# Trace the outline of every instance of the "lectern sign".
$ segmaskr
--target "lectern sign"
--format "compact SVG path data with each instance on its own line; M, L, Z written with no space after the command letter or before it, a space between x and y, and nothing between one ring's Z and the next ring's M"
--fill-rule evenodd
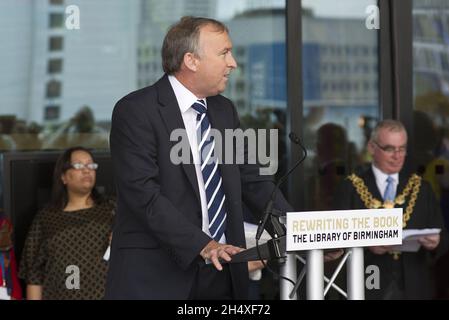
M325 211L293 212L287 213L287 251L299 251L303 250L357 247L388 245L395 245L402 244L402 208L396 208L392 209L372 209Z

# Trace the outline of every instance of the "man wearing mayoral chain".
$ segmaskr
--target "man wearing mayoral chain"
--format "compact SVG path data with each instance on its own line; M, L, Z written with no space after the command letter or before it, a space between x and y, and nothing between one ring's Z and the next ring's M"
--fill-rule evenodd
M403 229L440 228L441 233L419 237L420 249L416 252L402 252L394 251L392 246L378 246L365 248L365 266L374 265L379 267L380 274L380 288L366 291L366 299L432 299L433 292L432 266L441 255L445 253L448 247L448 238L439 206L429 184L416 174L410 173L403 169L404 163L407 153L407 133L402 123L394 120L384 120L377 124L372 133L367 147L372 159L371 165L360 172L349 175L342 183L336 198L336 205L338 209L393 208L403 208Z

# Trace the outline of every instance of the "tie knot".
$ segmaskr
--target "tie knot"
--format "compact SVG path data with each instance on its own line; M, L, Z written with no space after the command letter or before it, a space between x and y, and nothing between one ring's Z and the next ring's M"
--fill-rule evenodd
M388 182L386 183L390 183L394 182L394 178L392 176L388 176L386 180Z
M197 100L192 106L192 107L197 113L201 114L206 113L207 109L204 100Z

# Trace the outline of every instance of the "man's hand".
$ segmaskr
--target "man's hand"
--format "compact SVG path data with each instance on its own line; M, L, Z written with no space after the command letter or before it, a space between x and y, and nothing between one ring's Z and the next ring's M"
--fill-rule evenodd
M419 238L418 241L425 249L430 250L434 250L438 245L440 241L440 235L438 234L436 235L432 235L424 236Z
M259 260L255 261L249 261L248 264L248 270L249 272L253 272L264 268L267 262L267 260L264 260L265 264L261 261Z
M200 254L202 258L206 260L210 260L214 265L217 270L221 271L223 268L218 259L222 259L226 261L231 261L231 256L232 256L240 252L244 249L227 244L221 244L213 240L212 240L201 250Z
M373 253L378 255L382 255L388 253L390 250L391 252L391 246L373 246L368 249Z
M334 260L335 260L342 256L344 252L342 249L336 249L338 250L328 252L324 254L324 262L328 262Z

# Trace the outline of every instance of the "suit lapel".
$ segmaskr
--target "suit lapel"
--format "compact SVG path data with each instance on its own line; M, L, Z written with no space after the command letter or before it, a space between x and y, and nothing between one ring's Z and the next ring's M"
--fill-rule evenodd
M404 172L404 170L399 173L399 183L397 189L396 195L397 195L401 194L403 190L408 182L408 174Z
M226 127L225 121L225 111L224 107L220 104L212 97L211 98L207 98L207 114L212 128L219 130L222 136L223 139L224 137L224 131Z
M176 129L182 128L185 129L184 123L182 117L177 100L169 81L167 75L166 75L158 81L156 85L158 93L158 97L160 105L159 112L169 135ZM183 163L181 164L186 175L192 186L198 201L200 201L200 199L197 178L195 168L193 162L193 157L190 149L190 164ZM170 140L170 144L173 146L178 142Z

